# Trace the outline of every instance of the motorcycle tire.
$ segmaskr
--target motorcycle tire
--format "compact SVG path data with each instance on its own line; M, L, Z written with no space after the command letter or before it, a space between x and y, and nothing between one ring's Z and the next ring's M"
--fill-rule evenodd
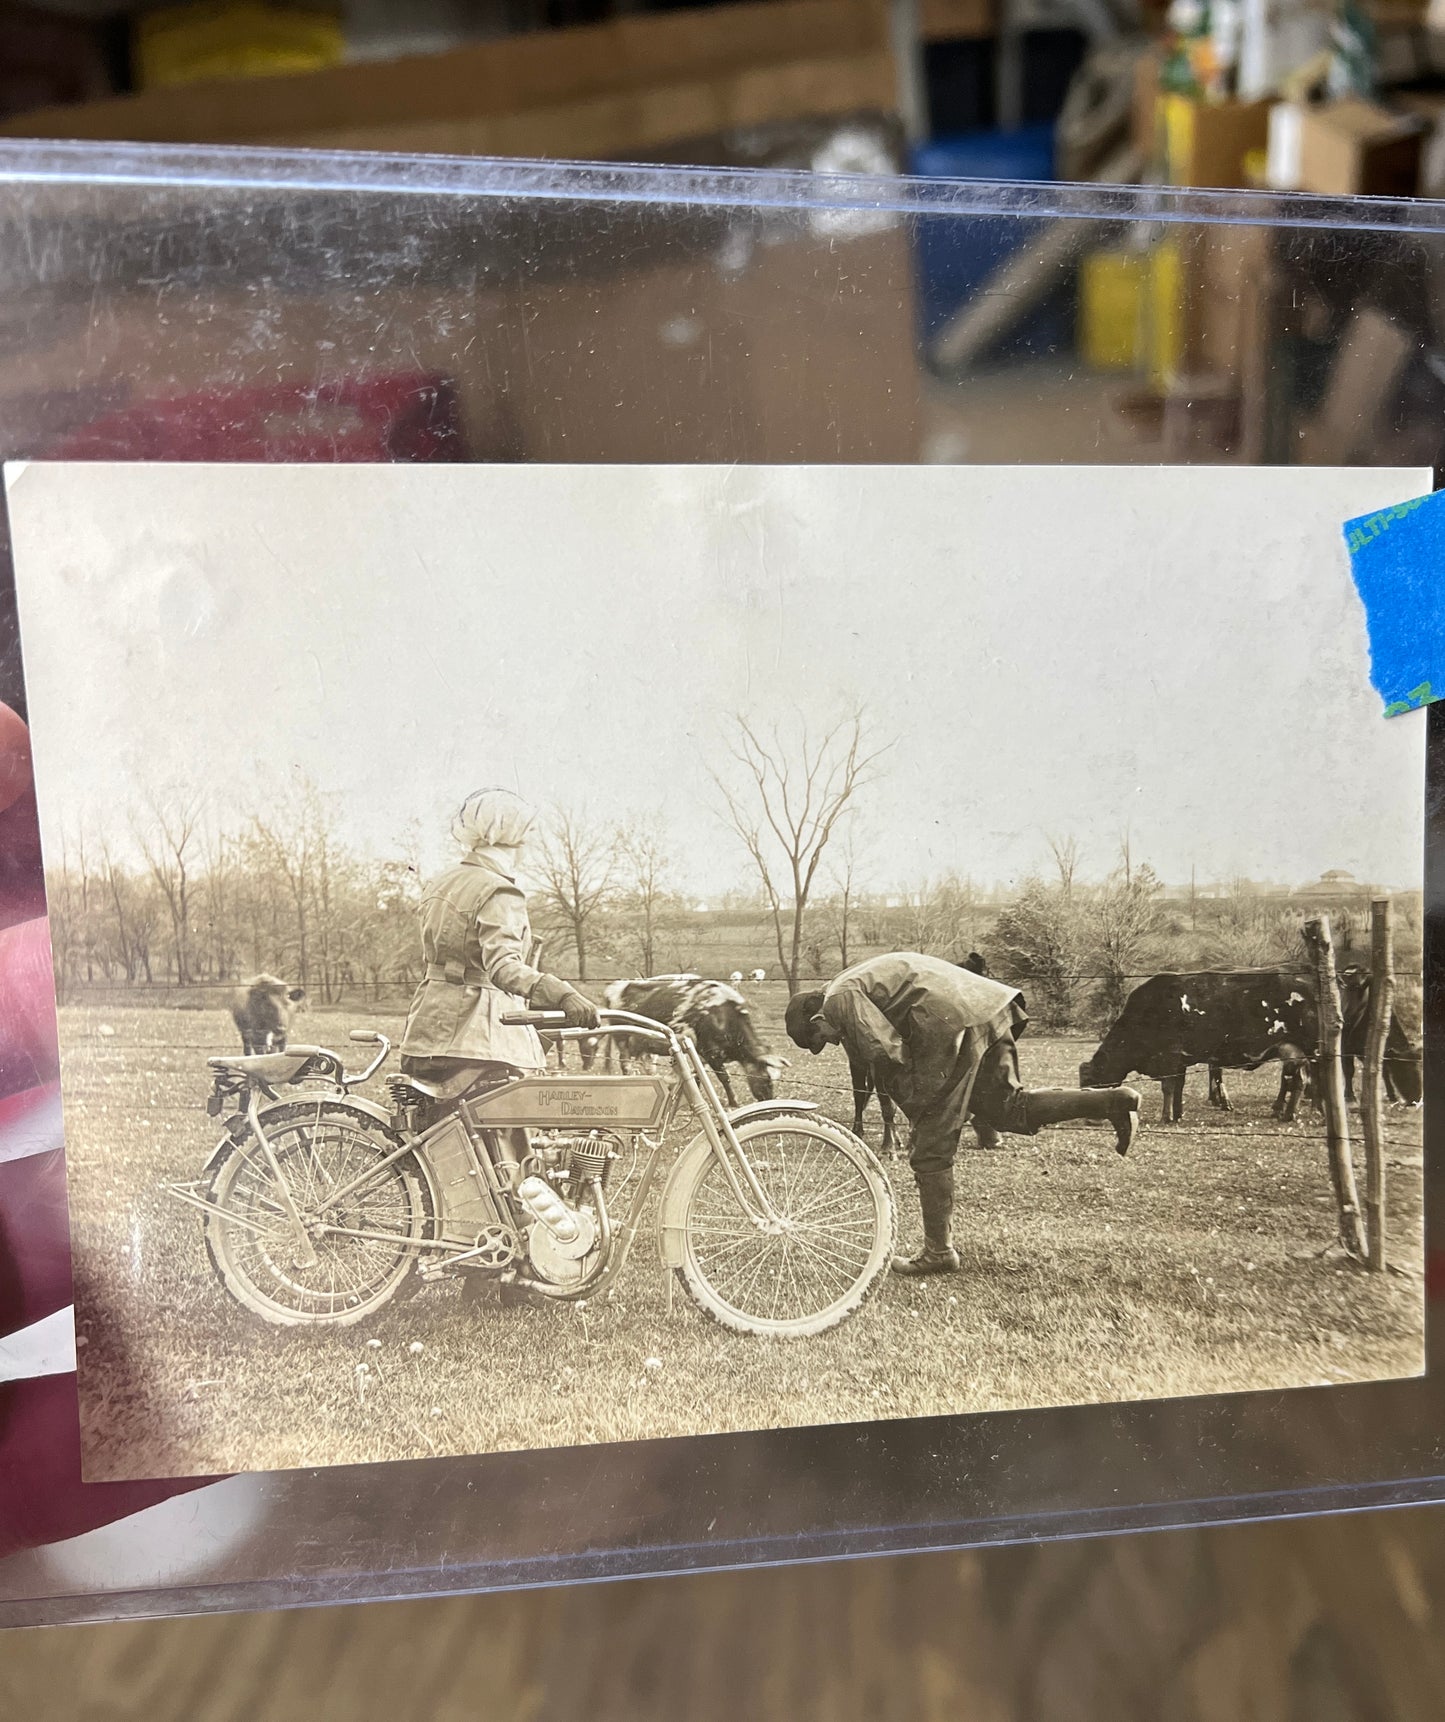
M231 1147L216 1167L208 1192L212 1205L237 1213L234 1221L210 1211L205 1222L205 1239L212 1266L226 1289L244 1308L267 1323L282 1326L343 1327L361 1323L386 1304L412 1294L421 1282L416 1270L420 1242L432 1234L434 1219L430 1188L413 1160L405 1155L380 1172L376 1183L350 1198L342 1222L395 1232L395 1243L325 1237L313 1241L319 1260L313 1268L297 1261L291 1229L276 1220L281 1205L264 1190L273 1181L263 1155L253 1142ZM300 1205L326 1181L338 1185L361 1172L369 1156L382 1161L397 1145L352 1111L298 1105L294 1120L268 1118L268 1135ZM259 1236L253 1227L259 1215L272 1229L269 1236Z
M896 1246L896 1210L886 1172L867 1144L842 1126L811 1114L780 1114L737 1125L737 1138L785 1226L776 1233L763 1233L740 1208L725 1172L713 1153L698 1156L681 1191L683 1240L682 1261L675 1271L692 1300L713 1319L734 1331L762 1337L803 1338L823 1333L857 1313L886 1277Z

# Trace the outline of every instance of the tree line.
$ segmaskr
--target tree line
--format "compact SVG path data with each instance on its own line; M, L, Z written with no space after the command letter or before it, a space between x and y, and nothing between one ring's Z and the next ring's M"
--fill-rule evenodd
M952 874L883 894L866 886L872 870L860 815L890 753L859 710L815 727L799 712L767 723L739 714L724 727L711 775L719 819L747 876L729 920L738 967L750 968L766 952L768 972L794 990L879 949L913 949L957 960L978 949L994 972L1026 988L1031 1011L1044 1027L1090 1026L1115 1014L1135 979L1158 968L1283 966L1300 963L1303 908L1262 897L1246 879L1235 880L1223 898L1167 897L1160 877L1123 832L1102 879L1085 880L1079 843L1067 835L1047 838L1051 867L1022 881L1011 902L985 905L968 879ZM201 986L271 971L329 1003L362 986L372 993L415 986L421 968L416 913L423 878L414 837L382 861L351 851L339 841L336 799L304 781L267 798L267 812L220 821L200 793L152 792L134 811L127 848L79 833L67 838L47 875L57 986L63 999L93 984ZM528 855L536 961L585 981L598 976L717 969L718 916L700 913L684 884L661 817L609 820L575 809L549 809ZM1401 929L1407 965L1415 911L1406 907ZM1335 931L1347 951L1352 929L1346 912Z

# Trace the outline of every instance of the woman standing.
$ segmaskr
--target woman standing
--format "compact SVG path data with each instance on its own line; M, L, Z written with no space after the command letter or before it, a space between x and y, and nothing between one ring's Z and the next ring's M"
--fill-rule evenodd
M470 1068L477 1079L505 1080L546 1066L541 1042L532 1027L507 1023L504 1018L529 1008L562 1010L568 1027L595 1029L599 1022L597 1007L567 982L530 966L532 939L525 898L517 882L521 853L537 818L531 807L506 789L486 789L468 796L453 821L452 833L464 850L463 860L426 884L418 911L425 969L413 1001L400 1050L402 1071L432 1083L451 1080Z

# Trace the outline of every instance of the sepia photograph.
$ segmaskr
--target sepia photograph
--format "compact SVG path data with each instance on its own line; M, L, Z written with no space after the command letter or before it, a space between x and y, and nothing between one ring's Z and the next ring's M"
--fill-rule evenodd
M1419 1374L1424 1364L1422 1044L1424 713L1383 719L1341 524L1430 490L1429 471L1240 468L207 465L35 462L5 468L57 987L84 1464L88 1480L215 1474L1368 1381Z

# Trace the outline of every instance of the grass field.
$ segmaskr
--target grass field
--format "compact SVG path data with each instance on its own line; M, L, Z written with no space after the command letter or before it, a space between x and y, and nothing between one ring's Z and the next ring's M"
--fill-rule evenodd
M234 1030L221 1012L75 1006L61 1011L83 1418L90 1478L202 1474L633 1439L779 1426L1351 1381L1417 1373L1423 1365L1421 1114L1389 1113L1389 1248L1404 1273L1367 1277L1330 1248L1336 1225L1320 1124L1310 1113L1289 1127L1271 1119L1276 1070L1230 1078L1237 1113L1222 1116L1203 1106L1203 1071L1193 1074L1183 1125L1159 1125L1157 1086L1145 1085L1145 1129L1128 1160L1118 1159L1108 1130L1084 1125L1006 1141L1003 1152L959 1154L957 1231L964 1271L915 1283L891 1277L858 1317L816 1340L773 1343L729 1334L668 1289L646 1234L609 1299L504 1311L488 1295L465 1303L454 1285L426 1287L359 1328L319 1333L266 1327L234 1304L211 1274L199 1217L161 1192L162 1180L195 1177L219 1131L205 1113L207 1053L233 1050ZM780 1091L818 1100L845 1124L852 1119L842 1054L796 1055ZM1074 1085L1084 1042L1027 1038L1020 1045L1025 1082ZM318 1012L300 1021L296 1037L341 1047L353 1025L400 1033L397 1016ZM911 1175L904 1161L890 1164L906 1244L919 1230ZM775 1050L785 1048L779 998L754 1009Z

